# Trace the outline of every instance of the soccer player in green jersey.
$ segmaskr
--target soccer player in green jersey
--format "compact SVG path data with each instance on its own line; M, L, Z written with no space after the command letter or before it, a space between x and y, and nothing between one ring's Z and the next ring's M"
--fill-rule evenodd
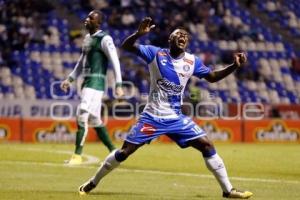
M85 27L88 32L85 37L83 42L82 53L73 71L69 74L68 78L61 83L61 89L66 92L72 83L79 75L83 75L84 79L82 85L81 101L77 110L77 120L78 130L76 134L76 146L75 151L68 163L73 165L82 163L82 156L81 156L83 147L88 131L88 127L89 125L94 127L99 138L111 152L115 148L110 139L106 129L103 125L101 119L101 109L102 99L105 87L105 82L108 63L110 61L114 69L116 80L116 88L115 92L117 97L123 96L121 72L120 69L120 64L115 45L114 45L112 37L99 28L105 16L99 10L94 10L89 13L84 23Z

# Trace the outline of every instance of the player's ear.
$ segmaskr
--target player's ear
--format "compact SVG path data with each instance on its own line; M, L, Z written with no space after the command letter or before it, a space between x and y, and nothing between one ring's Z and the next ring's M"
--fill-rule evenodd
M97 16L98 20L98 25L101 25L103 21L103 17L98 14Z
M172 34L171 34L168 39L168 43L170 43L173 37Z

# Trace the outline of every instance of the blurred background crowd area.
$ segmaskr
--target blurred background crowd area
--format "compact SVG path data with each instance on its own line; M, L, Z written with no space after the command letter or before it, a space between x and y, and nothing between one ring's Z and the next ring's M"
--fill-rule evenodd
M290 0L279 1L271 0L264 1L254 0L163 0L153 0L149 1L137 0L25 0L0 0L0 99L4 100L19 99L53 99L50 89L51 85L64 79L73 69L80 54L82 40L86 33L83 24L85 18L91 10L96 9L102 10L107 16L101 28L106 31L112 36L119 51L123 80L134 83L134 87L125 87L127 93L134 95L126 100L133 103L146 101L149 87L149 74L145 63L135 56L125 52L119 48L122 41L134 31L143 17L151 16L156 27L153 32L138 41L142 44L150 44L164 47L168 47L168 36L177 26L186 27L191 34L188 51L202 58L205 64L214 69L222 68L232 62L232 52L243 51L249 56L247 65L218 83L210 83L192 77L185 92L185 99L194 103L205 101L215 101L224 103L255 102L274 105L283 104L294 105L300 103L300 0ZM114 73L110 68L107 73L107 89L105 101L109 102L113 99ZM79 99L78 93L73 93L69 99Z

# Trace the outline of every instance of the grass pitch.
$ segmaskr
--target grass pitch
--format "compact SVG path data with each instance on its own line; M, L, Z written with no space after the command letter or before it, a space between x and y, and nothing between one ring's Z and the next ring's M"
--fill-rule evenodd
M220 189L216 181L206 168L200 153L191 148L181 150L174 144L156 144L146 145L140 149L116 170L103 179L96 189L87 196L80 197L77 192L78 186L84 182L94 174L99 164L87 164L77 167L64 166L63 161L69 158L73 150L73 145L59 144L11 144L1 143L0 148L0 200L73 200L79 199L123 200L156 200L160 199L177 200L215 200L222 199ZM217 151L223 159L234 187L250 190L255 194L251 199L262 200L300 200L300 144L216 144ZM85 144L84 153L88 155L92 155L102 160L109 153L101 144Z

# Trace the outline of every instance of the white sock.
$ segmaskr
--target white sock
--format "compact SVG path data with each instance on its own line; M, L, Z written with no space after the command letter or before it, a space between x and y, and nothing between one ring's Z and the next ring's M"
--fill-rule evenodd
M109 154L102 163L95 175L91 179L92 182L96 185L98 184L101 179L115 168L119 166L121 164L115 158L115 152L118 150L115 150Z
M214 155L206 158L204 157L207 168L212 172L219 183L223 191L228 193L229 192L230 192L233 187L232 186L229 180L225 166L221 157L217 154Z

